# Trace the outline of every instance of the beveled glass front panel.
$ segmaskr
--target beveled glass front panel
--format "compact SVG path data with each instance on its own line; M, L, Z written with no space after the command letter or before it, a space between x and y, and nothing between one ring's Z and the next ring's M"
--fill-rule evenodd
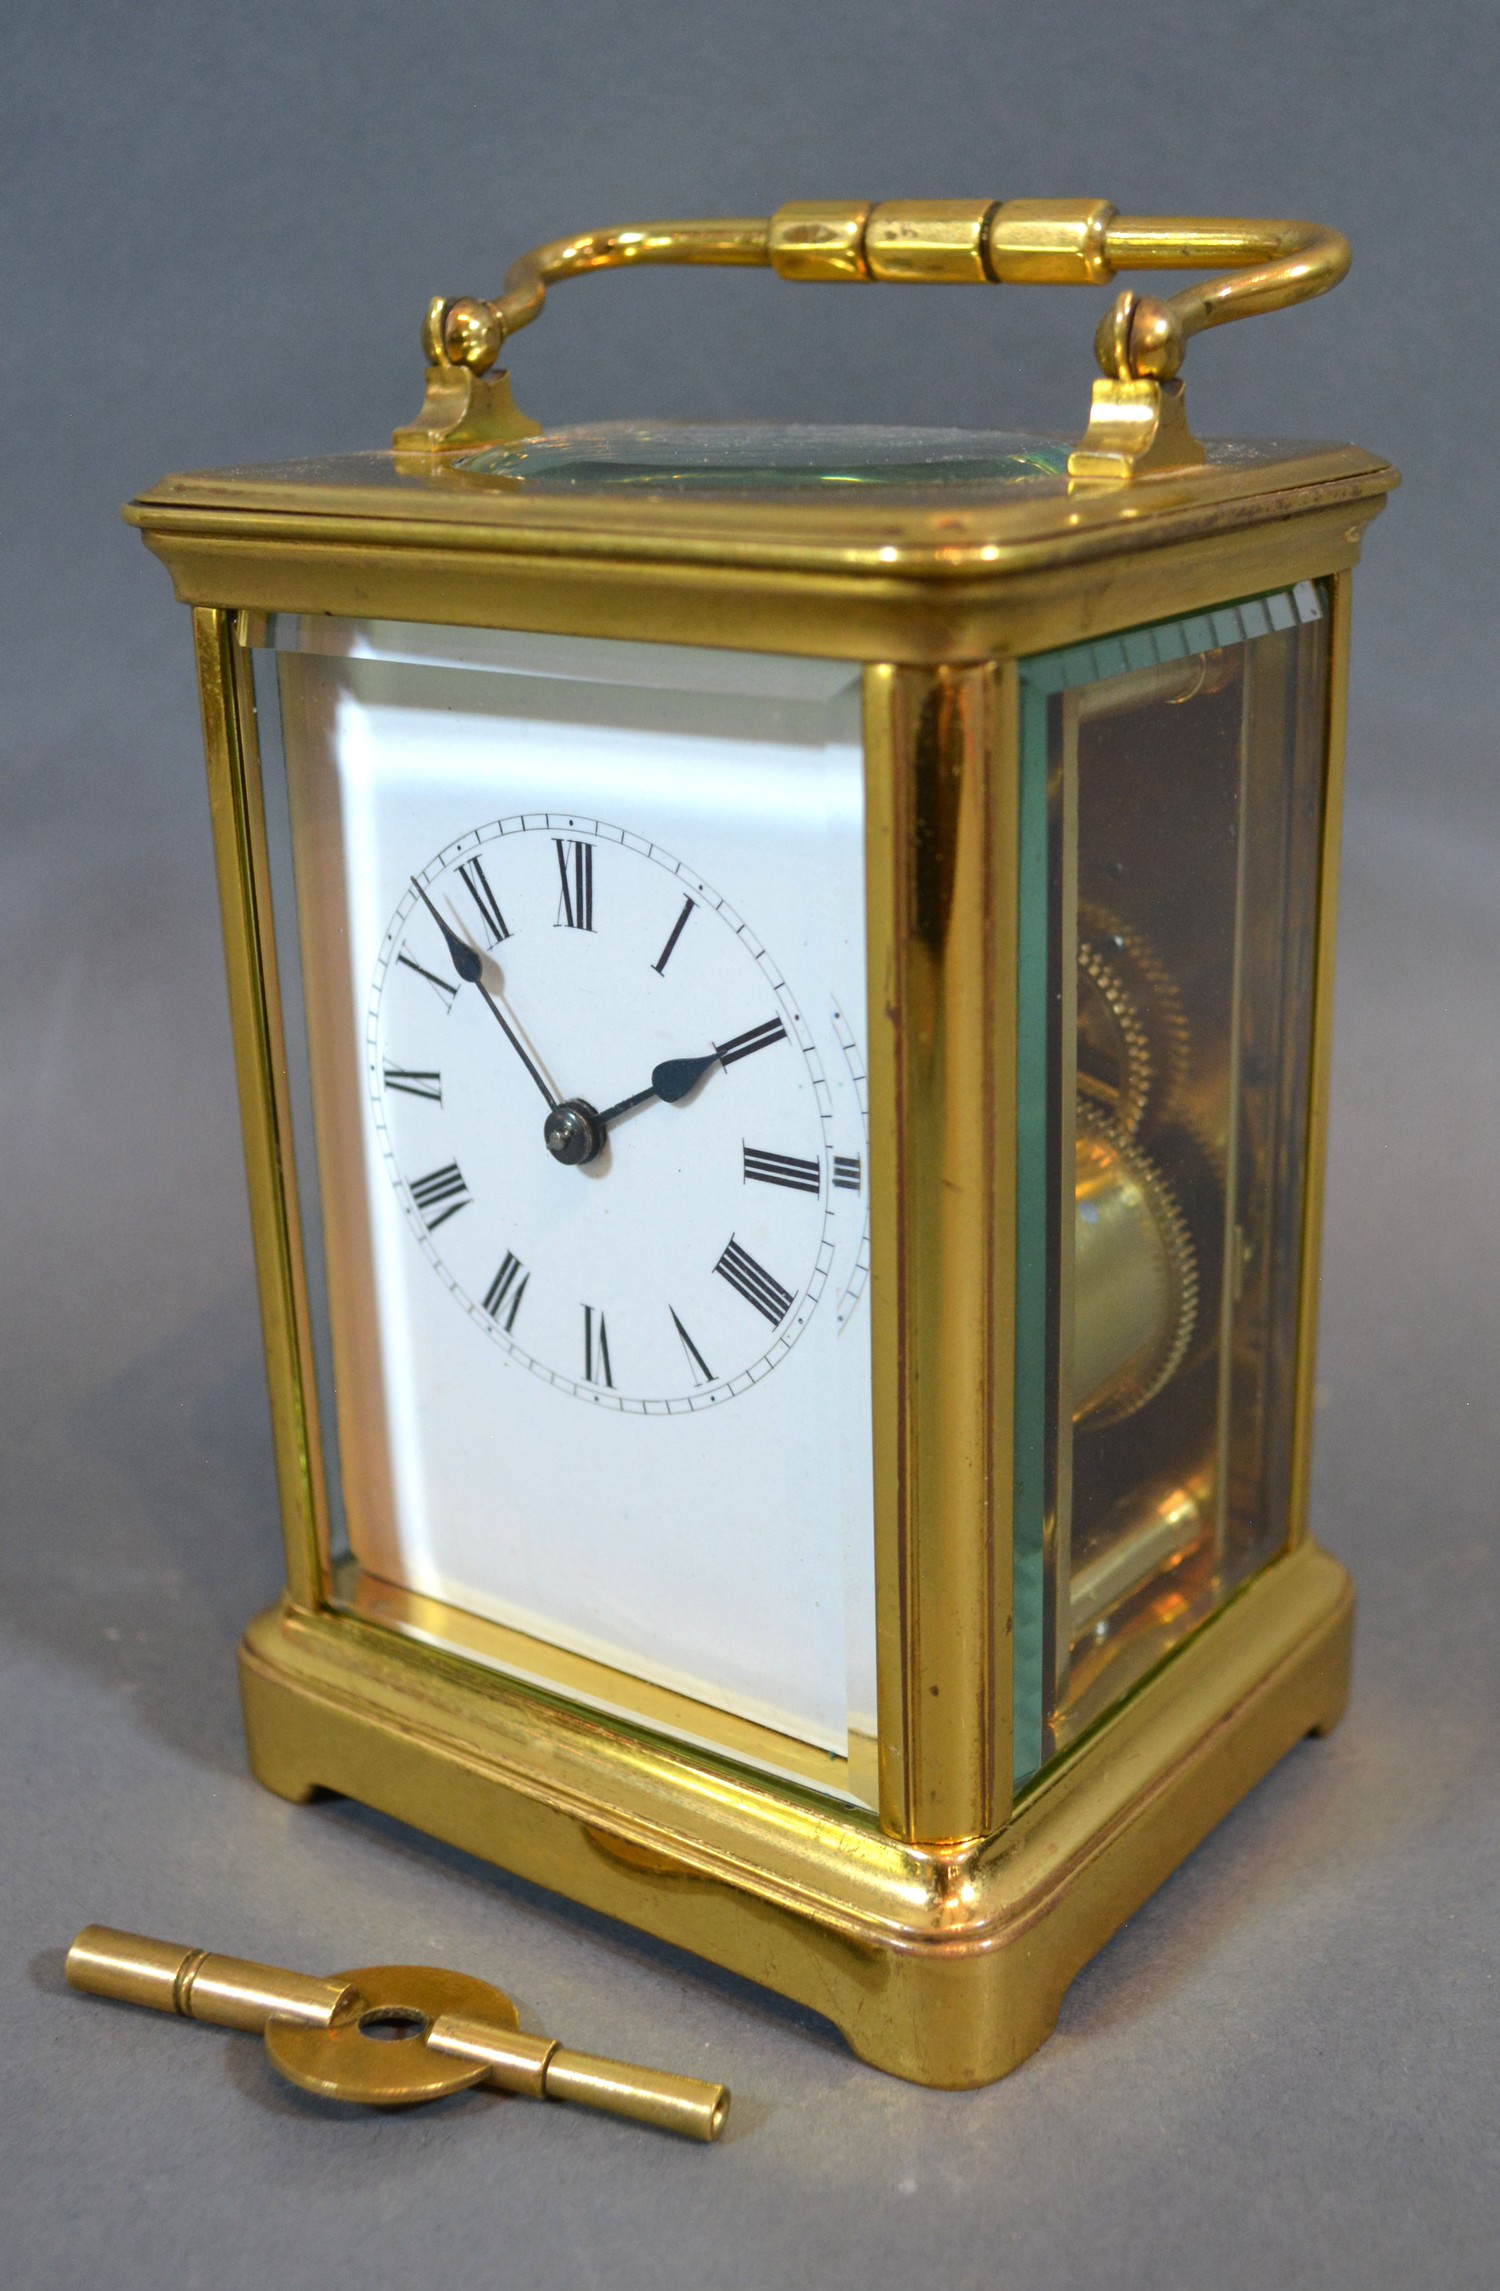
M849 1745L874 1736L874 1672L860 684L858 667L657 646L281 616L255 661L267 822L297 1124L297 1159L335 1532L330 1590L337 1601L568 1694L855 1796ZM586 1154L549 1148L546 1127L557 1104L598 1119Z
M1094 1720L1287 1540L1326 700L1326 615L1318 590L1287 592L1029 663L1023 673L1022 1298L1018 1327L1017 1776L1023 1779Z

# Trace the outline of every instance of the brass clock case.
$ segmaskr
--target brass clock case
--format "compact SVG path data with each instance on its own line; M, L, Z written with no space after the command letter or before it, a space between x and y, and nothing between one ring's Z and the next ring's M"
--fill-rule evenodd
M252 1765L265 1785L293 1800L336 1789L775 1988L834 2019L862 2059L928 2085L975 2086L1007 2072L1046 2036L1071 1977L1242 1794L1303 1735L1335 1724L1347 1690L1353 1592L1306 1527L1351 567L1395 472L1353 446L1212 444L1192 456L1172 363L1188 333L1338 275L1340 243L1303 225L1234 225L1231 280L1165 304L1127 295L1111 315L1089 438L954 450L943 468L887 485L717 482L559 478L561 462L598 463L598 437L539 432L517 414L493 357L556 279L615 261L753 259L792 276L1100 277L1129 260L1180 261L1208 246L1086 201L1066 215L960 201L961 213L787 210L769 225L647 226L544 248L492 304L440 301L428 327L428 401L396 454L168 478L128 509L193 612L287 1561L286 1597L248 1629L240 1666ZM272 915L263 763L249 656L285 614L764 652L855 664L862 680L864 753L877 1727L842 1759L629 1681L345 1566L333 1532L291 1092L287 994ZM1025 663L1151 628L1313 582L1328 602L1313 859L1303 1206L1287 1359L1285 1548L1196 1628L1146 1641L1139 1675L1015 1788L1017 1303L1029 1230L1018 1206L1021 816ZM1078 1135L1065 1138L1070 1173L1109 1202L1127 1306L1083 1398L1102 1439L1126 1440L1184 1377L1231 1280L1205 1260L1160 1137L1191 1137L1208 1185L1234 1182L1221 1133L1201 1118L1174 981L1144 936L1086 904L1078 919ZM1188 1457L1178 1480L1153 1486L1139 1533L1169 1549L1195 1497ZM1124 1595L1106 1567L1080 1583L1089 1628Z

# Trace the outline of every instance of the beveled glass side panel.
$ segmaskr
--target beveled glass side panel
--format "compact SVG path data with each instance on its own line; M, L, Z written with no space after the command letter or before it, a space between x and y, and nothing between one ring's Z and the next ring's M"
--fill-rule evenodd
M867 1802L874 1689L860 670L851 666L655 646L281 615L255 659L268 836L330 1512L342 1524L329 1588L356 1612L654 1726ZM599 1119L592 1152L571 1160L545 1143L549 1107L560 1101Z
M1033 1103L1032 1178L1021 1209L1032 1260L1030 1378L1017 1397L1034 1466L1017 1496L1018 1729L1035 1763L1076 1737L1287 1540L1326 708L1326 617L1318 590L1301 588L1026 664L1022 811L1047 809L1045 890L1038 859L1021 917L1024 946L1046 906L1046 1016L1030 1022L1046 1038L1045 1113ZM1024 1087L1042 1087L1038 1049ZM1031 1651L1022 1706L1019 1655Z

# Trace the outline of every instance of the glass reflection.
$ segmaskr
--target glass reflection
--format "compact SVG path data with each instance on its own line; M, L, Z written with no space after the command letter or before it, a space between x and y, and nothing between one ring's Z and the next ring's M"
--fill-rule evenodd
M1326 625L1318 592L1302 590L1028 665L1033 805L1045 773L1046 857L1034 867L1030 917L1046 934L1046 1257L1019 1321L1044 1371L1017 1383L1020 1403L1051 1402L1029 1442L1042 1464L1018 1499L1018 1772L1023 1776L1080 1733L1286 1541L1325 695Z

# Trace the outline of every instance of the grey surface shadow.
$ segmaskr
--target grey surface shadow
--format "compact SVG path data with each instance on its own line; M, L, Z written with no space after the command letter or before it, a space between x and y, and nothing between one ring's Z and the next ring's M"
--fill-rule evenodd
M35 1953L29 1961L27 1971L33 1986L47 1995L62 1996L75 1994L66 1980L65 1970L67 1951L65 1947L50 1947Z
M236 1646L245 1625L278 1594L282 1576L279 1513L253 1293L248 1287L198 1315L168 1343L59 1409L39 1411L30 1428L29 1486L10 1485L13 1511L26 1524L7 1557L3 1626L125 1701L133 1717L193 1762L226 1774L246 1771L237 1693Z
M1326 1786L1317 1764L1318 1740L1305 1736L1229 1811L1080 1970L1065 1993L1056 2025L1056 2037L1083 2041L1132 2026L1158 2013L1226 1936L1265 1917L1267 1898L1282 1890L1298 1851L1312 1846L1307 1833Z

